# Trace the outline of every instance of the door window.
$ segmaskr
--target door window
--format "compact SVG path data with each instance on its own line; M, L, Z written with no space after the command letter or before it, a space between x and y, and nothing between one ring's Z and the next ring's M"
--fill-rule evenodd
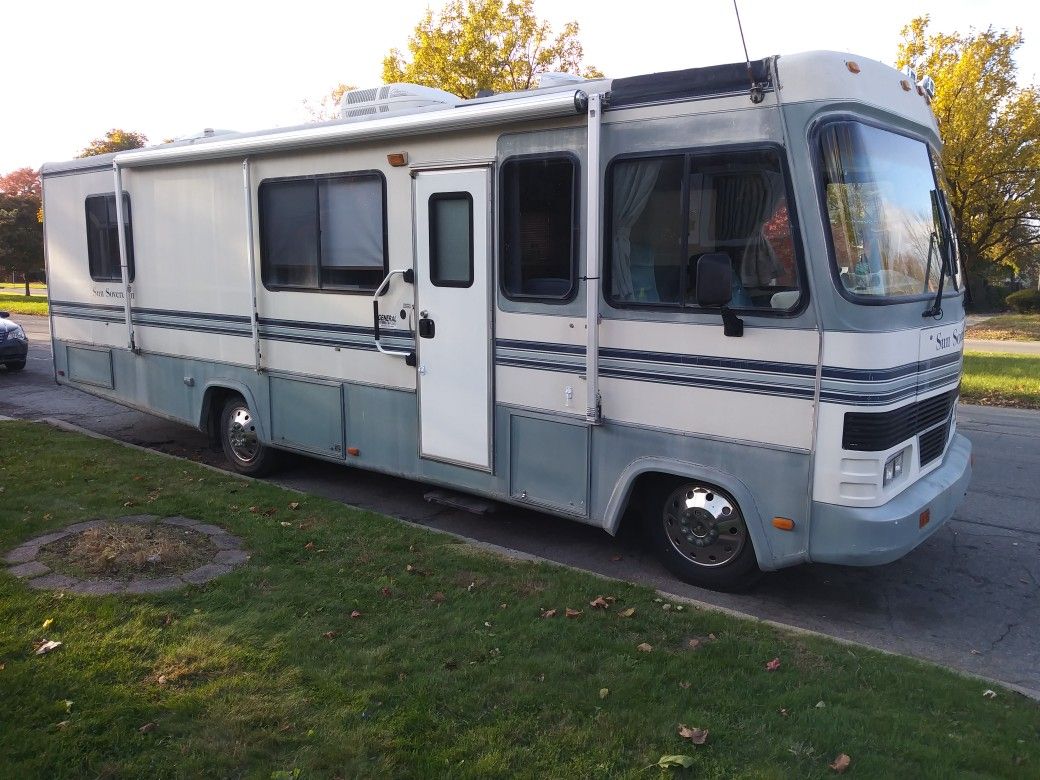
M430 276L432 284L441 287L470 287L473 282L473 203L471 195L466 192L436 193L429 198Z

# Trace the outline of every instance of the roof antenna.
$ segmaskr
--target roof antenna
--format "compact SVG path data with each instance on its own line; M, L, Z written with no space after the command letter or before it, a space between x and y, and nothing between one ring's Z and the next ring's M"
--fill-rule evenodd
M745 56L748 77L750 82L750 99L755 104L761 103L764 98L764 90L761 84L755 81L753 72L749 57L745 39L740 18L737 0L733 0L734 9L737 21Z

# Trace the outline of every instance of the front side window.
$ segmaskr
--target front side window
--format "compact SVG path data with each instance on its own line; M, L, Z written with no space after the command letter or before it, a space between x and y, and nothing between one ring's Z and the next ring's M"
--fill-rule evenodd
M937 292L942 264L949 262L954 248L948 221L927 145L918 140L853 121L841 121L827 124L820 133L825 205L837 276L845 292L874 300L928 295Z
M501 285L507 297L515 299L539 299L549 301L564 301L572 298L576 290L577 274L577 251L575 210L577 205L577 164L569 157L508 160L502 167L502 254Z
M122 280L115 194L110 194L87 196L85 203L88 264L90 275L94 281L109 282ZM134 263L130 208L130 201L127 193L123 193L123 215L129 280L134 281Z
M608 216L609 294L614 305L639 306L696 307L696 265L702 255L722 253L728 257L732 268L732 309L790 311L799 304L800 292L797 254L789 211L787 189L778 154L770 149L675 155L622 160L613 164L608 180L610 203Z
M263 182L259 190L262 280L267 287L303 289L374 290L384 278L387 264L386 251L383 179L377 173L345 176L315 177Z

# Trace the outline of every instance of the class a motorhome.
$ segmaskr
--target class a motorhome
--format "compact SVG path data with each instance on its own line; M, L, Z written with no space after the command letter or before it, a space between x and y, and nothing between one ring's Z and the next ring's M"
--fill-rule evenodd
M970 475L970 444L955 431L964 317L956 249L938 161L940 143L927 80L845 53L813 52L740 63L592 82L559 76L537 90L465 100L409 84L347 94L341 120L254 133L206 133L183 142L43 166L45 234L56 381L211 433L238 472L263 474L283 449L520 505L617 532L623 516L643 525L661 559L679 578L711 588L743 588L760 572L810 561L869 566L898 559L939 529L962 501Z

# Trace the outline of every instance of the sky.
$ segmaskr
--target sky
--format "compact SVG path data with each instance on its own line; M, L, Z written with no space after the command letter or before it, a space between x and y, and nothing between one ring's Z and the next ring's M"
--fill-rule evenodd
M427 7L439 8L441 0L378 0L371 2L188 0L172 3L147 0L107 7L81 1L38 0L5 4L3 14L5 75L0 90L5 121L0 129L0 174L19 168L72 158L93 139L116 127L144 133L153 142L193 134L207 127L245 131L296 124L309 119L303 100L315 102L340 81L361 87L381 84L381 62L391 47L406 49L407 38ZM900 28L916 15L930 14L934 31L1022 27L1026 41L1019 53L1020 83L1040 81L1040 4L1014 0L879 1L842 3L838 0L738 0L749 53L752 58L817 49L845 51L891 63L896 55ZM587 63L614 77L738 61L743 55L731 0L535 0L536 12L559 29L566 21L577 20ZM101 8L127 9L120 18L106 15Z

